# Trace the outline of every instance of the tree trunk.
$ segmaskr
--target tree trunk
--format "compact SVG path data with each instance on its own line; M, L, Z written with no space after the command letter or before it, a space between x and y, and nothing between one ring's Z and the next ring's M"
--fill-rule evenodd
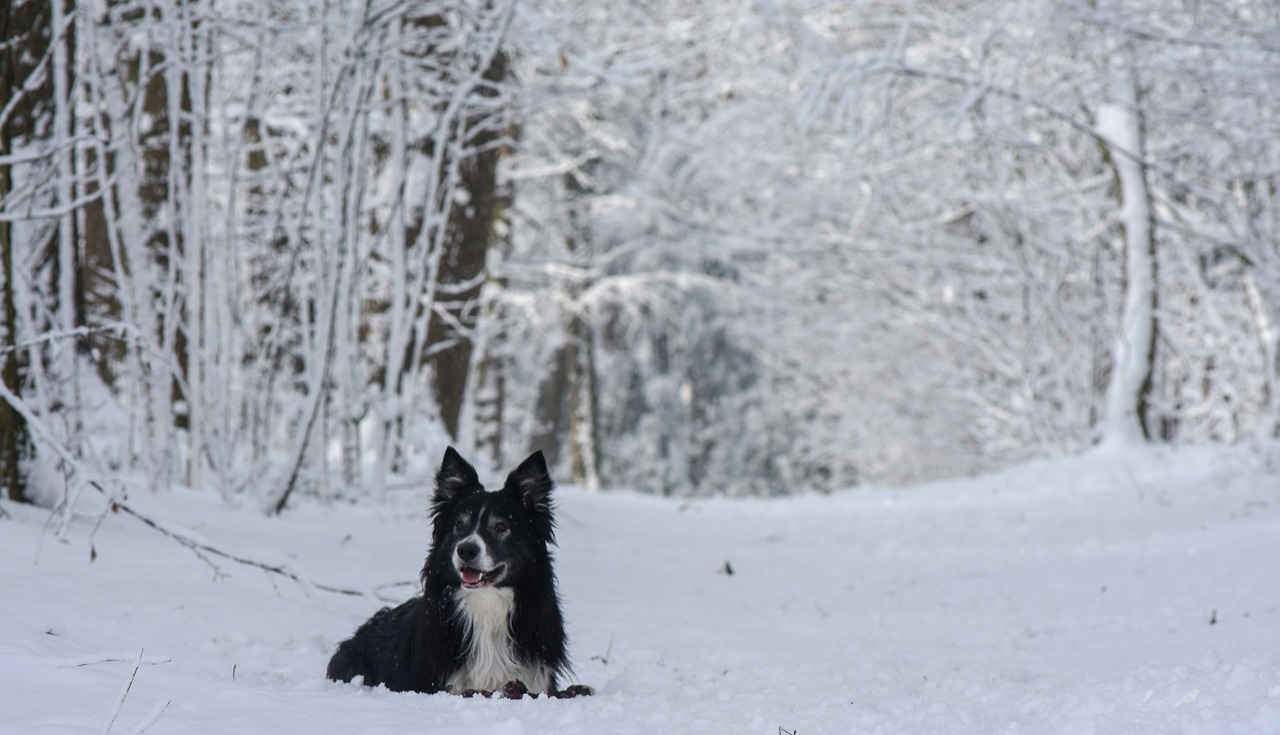
M38 0L17 0L0 4L0 107L8 114L0 125L0 155L10 156L17 146L30 141L40 127L36 122L49 114L53 90L48 74L30 89L23 89L33 78L39 62L47 56L51 42L52 4ZM14 229L11 221L0 221L0 280L0 377L8 393L20 399L24 394L25 368L18 325L17 286L14 255ZM7 401L0 400L0 493L11 500L21 502L29 501L23 464L32 451L28 429L22 413ZM8 202L14 191L13 168L8 162L0 162L0 212L8 211Z
M495 467L503 465L503 423L506 395L505 356L506 338L503 332L503 315L494 294L506 288L505 280L491 277L485 285L486 293L482 295L485 312L482 317L492 331L482 332L482 337L476 346L476 356L469 389L469 422L471 443L477 453Z
M0 224L0 276L2 280L0 298L0 348L3 352L0 364L0 378L10 394L21 395L21 377L19 367L18 336L16 332L16 305L14 300L13 279L12 224L4 219ZM28 447L25 422L18 410L7 402L0 402L0 488L10 500L21 502L26 500L25 484L21 464ZM21 79L18 65L20 45L13 33L27 25L14 20L16 7L6 2L0 9L0 83L0 108L8 106ZM12 191L12 176L10 164L0 162L0 210ZM13 150L12 141L14 137L9 125L0 125L0 152L7 154Z
M574 356L568 345L562 345L555 352L545 378L539 385L535 407L535 425L529 437L531 447L543 451L550 466L554 468L559 464L561 439L567 432L569 411L567 405Z
M569 357L571 368L569 392L569 419L570 479L590 489L599 489L600 485L598 446L598 408L594 341L592 327L584 316L574 314L570 326L570 340Z
M1130 65L1112 70L1112 99L1098 109L1097 131L1105 143L1105 152L1115 172L1120 209L1120 222L1125 255L1124 302L1112 353L1112 368L1106 389L1099 439L1103 445L1120 446L1137 444L1151 437L1147 413L1152 386L1157 326L1157 266L1153 211L1144 162L1144 139L1137 84Z
M0 347L3 352L3 359L0 363L0 376L9 394L21 396L22 377L20 368L13 281L14 275L12 241L12 228L8 222L0 222L0 258L2 262L2 296L0 306L0 327L3 331ZM0 401L0 488L8 499L18 502L28 501L22 464L31 451L25 421L15 406L6 401ZM0 164L0 203L12 190L10 166ZM0 78L0 97L8 98L8 75ZM5 151L10 150L8 132L0 132L0 140ZM8 14L7 10L0 10L0 14Z
M458 438L460 418L466 395L474 347L472 334L478 320L479 300L487 255L495 237L495 225L509 196L499 188L497 169L501 151L497 145L501 132L486 113L479 118L464 122L467 129L478 128L477 132L461 131L457 134L470 141L470 146L479 151L459 164L459 187L463 199L452 204L448 219L448 233L438 275L439 286L427 333L435 393L442 420L450 436ZM495 85L503 81L506 74L506 56L499 52L483 75L485 80ZM486 94L485 90L477 90L476 94Z
M1246 263L1245 284L1246 295L1263 363L1264 406L1258 429L1258 435L1266 440L1280 438L1280 314L1276 313L1280 301L1280 287L1265 272L1259 277L1257 263ZM1270 203L1276 200L1277 185L1274 179L1244 182L1241 186L1245 207L1249 239L1259 259L1271 260L1280 257L1280 243L1273 243L1276 225L1280 223L1280 213L1275 212Z

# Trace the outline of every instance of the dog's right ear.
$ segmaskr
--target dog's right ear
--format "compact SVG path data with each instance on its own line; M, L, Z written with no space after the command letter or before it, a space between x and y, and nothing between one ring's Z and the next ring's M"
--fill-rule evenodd
M435 490L432 507L439 508L473 492L483 490L475 469L451 446L446 449L440 469L435 478Z

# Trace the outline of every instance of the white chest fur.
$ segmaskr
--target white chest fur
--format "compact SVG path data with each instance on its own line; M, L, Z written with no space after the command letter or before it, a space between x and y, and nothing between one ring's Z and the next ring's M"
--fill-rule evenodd
M532 667L519 663L514 656L509 624L514 605L514 592L508 588L486 587L478 590L460 589L456 595L459 606L459 613L467 630L470 647L466 662L448 684L448 689L456 694L470 689L493 691L512 681L520 681L532 692L545 692L549 685L549 677L542 667Z

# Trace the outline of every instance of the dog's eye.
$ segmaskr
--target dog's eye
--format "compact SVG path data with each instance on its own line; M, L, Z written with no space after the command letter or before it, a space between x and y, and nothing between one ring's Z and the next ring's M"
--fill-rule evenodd
M461 518L456 521L454 529L455 532L462 532L466 527L466 519Z
M506 533L509 529L508 524L502 520L498 520L493 523L492 529L497 533L502 534Z

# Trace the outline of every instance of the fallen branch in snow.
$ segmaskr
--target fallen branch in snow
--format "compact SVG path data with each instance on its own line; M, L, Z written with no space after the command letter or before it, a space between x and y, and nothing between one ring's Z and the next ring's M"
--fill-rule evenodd
M258 569L287 578L305 588L309 587L328 592L351 596L366 596L366 592L361 590L339 587L307 580L282 565L274 565L237 555L195 540L178 531L166 527L159 522L136 511L122 501L111 498L109 494L94 481L91 485L108 496L111 511L125 513L161 534L177 542L188 549L200 559L214 569L215 573L221 575L221 571L208 557L213 556Z
M58 442L24 402L0 382L0 398L7 402L21 414L35 434L51 447L68 469L65 477L78 488L68 496L77 495L79 487L90 486L106 497L111 512L124 512L151 528L183 545L214 570L215 575L222 575L221 570L210 560L208 555L219 557L290 579L301 586L349 596L367 596L365 591L312 582L281 566L268 564L236 555L197 541L134 510L107 489L85 469L69 450ZM63 500L64 515L63 528L69 524L75 500ZM96 558L96 550L91 541L90 552L91 560Z

